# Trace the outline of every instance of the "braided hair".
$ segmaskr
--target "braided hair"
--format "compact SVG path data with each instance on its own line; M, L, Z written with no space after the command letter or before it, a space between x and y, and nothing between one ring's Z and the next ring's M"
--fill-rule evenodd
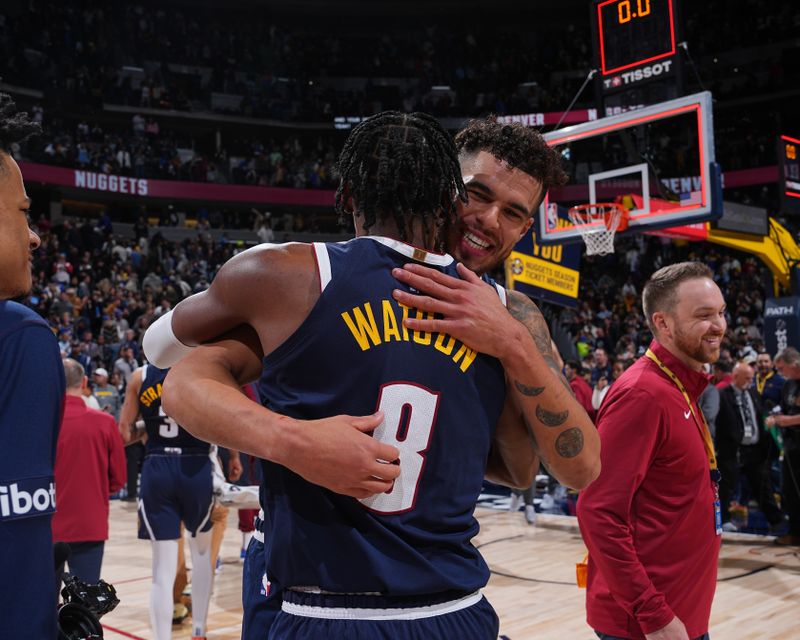
M396 222L401 240L407 241L408 222L414 215L421 219L426 233L431 229L430 224L440 227L448 225L454 218L457 197L466 202L466 193L462 178L456 150L451 137L432 116L421 113L404 114L394 111L386 111L366 119L352 130L340 155L338 166L341 179L336 193L335 206L342 222L346 222L349 211L345 209L348 199L352 199L359 214L363 216L364 229L368 229L379 220L392 216Z
M22 143L32 136L41 134L41 126L37 123L30 120L26 112L17 112L15 101L7 94L0 92L0 151L10 155L13 143Z
M512 168L520 170L534 178L542 184L542 200L549 188L564 185L568 178L562 167L559 154L549 146L540 133L519 123L500 124L493 115L488 118L470 121L469 125L455 136L455 143L460 156L470 155L482 151L486 151Z

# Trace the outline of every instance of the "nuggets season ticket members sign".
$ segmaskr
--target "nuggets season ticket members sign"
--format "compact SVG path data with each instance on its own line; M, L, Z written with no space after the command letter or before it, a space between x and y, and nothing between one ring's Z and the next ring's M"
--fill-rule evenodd
M573 307L577 306L580 272L580 258L583 244L562 244L542 245L536 242L536 233L532 230L516 245L505 264L506 282L509 289L515 290L534 298L543 300L564 306Z

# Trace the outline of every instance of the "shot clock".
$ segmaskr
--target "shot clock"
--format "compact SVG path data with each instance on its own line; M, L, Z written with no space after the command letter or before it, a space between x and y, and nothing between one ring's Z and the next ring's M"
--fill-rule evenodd
M680 61L677 52L679 39L676 0L595 0L591 8L593 32L600 93L606 96L636 89L641 85L658 82L664 87L633 92L627 106L640 106L675 97L679 92L676 87ZM619 98L606 104L620 103Z

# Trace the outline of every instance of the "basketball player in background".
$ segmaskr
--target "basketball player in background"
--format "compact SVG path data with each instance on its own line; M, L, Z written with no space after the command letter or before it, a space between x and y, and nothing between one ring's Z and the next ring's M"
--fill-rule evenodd
M7 94L0 94L0 390L0 549L0 600L3 604L2 629L5 637L54 639L57 635L56 604L57 600L51 522L55 507L54 462L65 391L65 379L57 341L45 321L30 309L13 301L30 292L32 253L40 246L40 238L29 228L28 217L31 200L27 196L19 166L10 154L11 147L40 132L39 125L30 121L25 113L17 113L14 102Z
M171 636L173 613L173 588L178 567L179 542L182 521L190 534L189 545L192 558L192 639L205 638L207 617L213 581L211 515L213 500L211 445L195 438L164 412L161 399L163 383L168 372L148 364L135 370L128 383L120 418L120 428L126 444L137 441L146 434L145 459L142 467L139 505L139 538L151 540L153 579L150 596L150 618L155 640L168 640ZM135 424L140 414L145 424L144 430L136 428Z

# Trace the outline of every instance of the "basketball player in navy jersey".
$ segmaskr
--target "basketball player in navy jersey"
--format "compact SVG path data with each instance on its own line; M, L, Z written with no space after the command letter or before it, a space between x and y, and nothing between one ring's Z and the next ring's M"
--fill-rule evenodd
M445 334L434 335L421 333L407 332L403 325L409 314L407 309L395 317L391 314L392 305L391 301L383 298L374 313L371 305L361 306L355 306L348 312L341 312L342 319L355 340L362 351L368 351L380 346L388 346L395 341L395 336L397 332L397 341L401 343L405 342L432 345L440 352L452 356L454 363L464 362L463 366L469 369L475 360L475 353L462 343L459 348L459 343ZM433 469L440 470L447 467L446 463L440 460L438 456L431 454L431 457L437 460L435 464L429 460L424 464L415 459L415 455L421 458L418 453L426 449L422 444L428 441L424 439L408 444L410 434L403 432L400 437L396 432L397 425L393 421L400 421L396 404L403 405L402 396L398 397L392 396L400 389L393 389L394 385L389 385L386 389L386 397L381 393L381 403L386 398L386 408L393 410L391 418L387 418L387 422L381 425L376 436L376 441L387 440L397 446L402 451L400 456L401 462L400 467L404 470L394 488L389 494L393 498L387 498L383 495L369 499L375 501L378 506L374 509L380 514L389 514L404 513L412 511L417 513L408 516L411 520L415 517L424 519L426 512L426 505L430 506L431 502L426 501L416 502L417 491L423 485L421 479L422 469L429 469L429 478L436 477L436 473ZM407 130L408 126L391 125L388 131L382 132L384 137L372 141L363 139L359 140L354 130L354 141L343 153L343 159L347 157L348 151L354 155L361 154L360 158L350 166L359 167L350 174L351 182L343 181L343 186L339 194L339 203L348 202L360 203L364 202L368 205L363 209L367 211L381 210L379 198L375 197L375 188L371 180L365 178L365 173L367 178L382 178L385 182L383 188L388 191L386 184L390 185L395 191L400 206L396 208L401 211L408 210L409 194L403 191L414 191L408 186L418 184L412 179L398 179L396 168L391 161L397 155L413 158L423 155L422 148L413 153L403 148L404 153L392 153L382 157L378 154L378 150L384 151L389 146L388 142L382 146L377 143L383 140L391 140L391 134L397 133L391 129ZM450 577L453 583L434 581L428 582L424 579L425 569L419 568L418 575L413 568L408 571L397 571L398 567L393 567L388 558L394 558L393 549L387 548L382 550L373 548L372 553L376 553L386 560L386 566L380 567L380 563L376 564L375 569L376 575L367 576L359 575L354 578L355 583L359 583L369 591L376 591L383 593L395 595L403 594L412 595L416 598L413 602L423 602L428 601L432 598L440 597L442 592L452 595L453 590L458 591L457 587L472 586L481 581L474 576L460 575L455 571ZM270 383L269 379L270 373L270 367L266 366L265 377L262 381L262 390L267 391L267 395L273 397L273 408L281 408L286 413L297 413L296 408L288 399L285 407L280 407L281 390L286 379L282 376L280 384L276 384L274 380ZM286 321L280 318L281 314L278 314L276 325L280 332L284 332L282 337L292 336L288 343L293 343L295 328L299 333L312 322L316 308L307 319L298 325L296 320ZM381 489L381 482L390 483L394 476L386 473L385 468L378 468L370 467L368 471L367 480L372 486L365 487L367 491L374 491L375 484ZM301 270L304 266L299 257L295 257L293 262L289 255L289 259L281 260L281 256L275 256L273 266L278 266L277 273L280 279L281 274ZM320 294L310 296L306 286L301 286L300 293L294 296L295 302L306 304L306 310L302 317L307 316ZM276 562L276 570L274 574L283 583L283 576L289 578L290 589L288 593L289 599L295 598L296 588L292 583L297 579L297 575L293 576L289 569L281 570L279 558ZM354 585L342 576L340 571L334 571L333 586L337 587L332 590L340 594L343 590L352 593ZM479 490L486 455L483 455L477 466L463 465L459 467L463 472L466 468L471 471L469 475L473 480L477 479L477 485ZM324 255L320 253L321 249L316 249L317 258L320 265L319 270L321 280L325 281L329 269L328 262L332 260L329 251L325 250ZM535 391L537 395L546 392L545 399L560 401L558 397L566 394L559 385L550 385L547 389L543 388ZM237 411L244 420L245 428L252 429L251 434L258 438L258 430L254 428L253 420L257 416L248 415L245 406ZM291 434L294 430L292 422L285 419L278 418L277 422L279 426L282 420L287 426L287 431L291 436L288 441L290 447L298 445L303 436L297 437L297 433ZM263 271L265 264L260 265L256 263L251 265L240 263L234 274L244 275L252 271ZM272 346L280 344L284 339L276 340L273 335L262 332L254 342L261 342L262 349L265 344ZM420 250L415 251L409 250L406 255L421 262L431 264L437 263L428 259L429 254ZM362 234L365 226L373 226L370 224L365 224L368 220L361 211L361 207L356 206L356 227ZM340 424L345 424L349 421L366 430L375 426L363 420L339 416ZM369 264L365 256L360 256L353 252L348 258L336 258L337 261L341 259L343 264L350 262L356 262L363 265ZM282 300L286 298L287 293L280 288L279 283L268 288L266 293L279 293ZM440 196L427 204L430 209L432 201L435 206L442 203L447 204L453 200ZM212 369L220 366L221 362L217 355L211 355L211 375L215 375ZM379 220L381 231L387 234L392 233L391 223L388 228L385 220ZM246 437L240 440L246 449L253 449L253 442ZM349 404L344 394L343 399L333 399L338 407L343 407ZM333 557L337 554L328 547L319 551L327 557ZM282 447L278 446L275 450L270 450L267 457L271 456L275 459L283 455L277 451ZM288 465L302 466L296 464L299 458L290 455L286 460ZM377 275L368 281L372 288L379 288ZM530 455L526 469L529 478L534 469L531 463ZM298 616L283 617L284 624L291 627L294 622L286 622L286 620L292 620ZM480 446L469 447L469 456L481 450ZM328 452L323 448L316 457L325 461L325 456ZM222 288L222 291L228 292L239 286L241 283ZM281 541L277 539L275 543L267 542L279 549L283 549ZM545 363L540 353L539 357L540 369L546 370ZM282 346L277 348L277 354L292 348ZM451 393L445 397L452 398L455 393L463 392L463 388L456 392L451 388ZM395 458L380 454L377 459L390 460ZM172 343L179 352L184 349L183 345ZM408 448L414 446L420 446L413 455ZM263 362L268 365L274 354L270 354ZM313 425L312 429L323 426L323 423L307 423ZM271 486L280 484L280 479L274 479L275 482L267 482ZM213 319L213 311L211 317L203 311L204 320ZM368 168L373 161L378 163L376 166L382 169ZM414 376L409 373L405 374L399 373L405 375L405 379L413 380ZM374 463L376 455L367 453L368 458ZM226 310L230 314L230 305L232 301L228 298ZM397 266L397 259L402 260L402 256L394 255L395 266ZM275 536L276 528L268 526L271 534ZM427 513L428 517L435 518L431 514L436 512L434 508ZM353 558L343 554L343 561L349 561ZM317 271L314 267L311 271L316 281ZM414 396L408 389L402 388L402 392ZM311 415L328 415L323 411L318 414L314 410ZM331 346L325 348L333 352L333 344L338 341L332 341ZM491 407L491 403L483 401L480 405ZM448 424L447 418L441 417L442 424ZM339 362L351 361L352 358L339 359ZM364 474L367 470L362 466L358 470ZM301 411L302 417L309 417L307 412ZM494 423L489 414L488 425ZM268 513L268 517L275 519L274 513ZM413 362L413 358L409 357L407 366ZM281 513L280 504L276 509L276 513ZM407 461L404 467L402 462L404 455ZM450 267L449 272L455 276L455 271ZM291 609L293 605L289 602L285 606ZM381 267L385 269L387 263L380 263ZM227 350L230 346L226 344L221 348ZM408 531L401 524L400 531ZM238 316L239 321L244 320L245 316ZM491 391L491 382L485 391ZM420 396L420 402L424 403L424 396ZM433 237L428 235L428 245ZM402 367L397 366L398 373L402 371ZM280 438L280 428L275 430ZM383 329L378 328L382 319ZM480 455L475 458L469 458L473 463ZM530 446L522 447L530 452ZM528 385L531 391L535 389L532 385ZM441 433L447 433L447 429L443 428ZM465 355L471 364L466 364ZM440 475L439 479L440 484L444 484ZM368 153L367 156L362 155L368 151L376 153ZM386 281L387 286L391 282L391 278ZM295 349L291 351L294 355L298 353ZM411 413L413 422L414 411L412 408ZM525 434L523 438L527 436L527 432L517 430ZM548 381L552 382L556 379L551 377ZM471 514L473 504L468 508ZM323 580L311 581L315 583L325 581ZM396 237L398 229L393 229ZM397 309L403 309L403 305L399 305ZM478 356L479 361L483 361L482 356ZM462 444L466 444L470 440L466 439ZM437 453L441 454L443 449L439 449ZM580 415L576 415L576 419L580 420ZM265 451L263 447L259 447L260 451ZM398 486L403 486L402 490L398 490ZM467 602L469 602L468 596L464 596ZM451 260L447 255L444 260ZM379 353L384 350L374 349ZM352 179L357 175L358 181ZM180 386L182 393L186 390ZM440 436L446 440L447 435ZM491 377L486 377L485 380L491 380ZM375 126L375 121L372 121L371 125ZM423 365L423 369L431 368ZM549 428L557 425L549 424ZM278 444L277 440L273 440L274 444ZM436 494L422 493L432 496ZM407 606L411 606L411 602L407 602ZM463 506L469 501L464 500ZM325 294L319 299L325 299ZM379 318L377 326L375 319ZM423 357L419 362L425 362ZM332 412L335 407L329 407ZM445 606L455 606L451 603ZM234 314L241 313L234 310ZM526 386L521 384L517 388ZM271 554L272 558L278 554ZM282 354L279 359L285 358ZM303 633L309 632L306 628ZM270 344L269 340L275 340ZM565 398L559 398L562 402ZM423 409L421 415L425 415ZM334 257L337 252L333 251ZM409 565L414 567L413 562ZM379 204L377 208L373 205ZM441 384L447 386L446 382ZM360 555L358 552L353 555ZM380 188L376 188L379 193ZM352 199L347 197L352 195ZM296 269L291 269L292 265ZM337 291L341 290L341 285ZM224 369L228 365L223 365ZM418 371L415 366L414 371ZM166 386L169 388L170 382ZM454 385L455 389L459 385ZM221 392L221 388L216 390ZM379 408L384 405L379 404ZM325 437L325 433L320 434ZM434 451L433 446L430 451ZM201 409L205 412L206 408ZM313 467L309 470L314 471ZM388 423L390 427L386 428ZM285 266L280 263L284 262ZM392 344L392 346L400 346ZM306 585L298 585L301 587ZM476 637L484 637L480 635ZM296 476L291 476L296 479Z
M28 226L28 215L31 202L26 193L20 169L8 150L14 145L41 131L39 125L28 120L26 113L18 113L9 95L0 94L0 550L0 600L3 610L0 626L4 638L56 639L58 633L56 614L57 594L51 530L51 521L55 508L54 466L58 434L65 394L65 379L57 342L45 321L30 309L12 300L30 292L32 252L39 247L40 239Z
M213 578L211 559L211 511L213 504L211 445L194 437L164 412L161 399L163 383L168 371L148 364L135 370L128 383L120 418L120 427L127 445L146 436L145 459L142 466L140 498L138 503L139 521L138 538L151 540L153 579L150 596L150 615L154 638L158 640L168 640L171 636L173 605L172 592L178 565L178 541L181 536L181 521L190 534L189 543L192 559L192 638L204 638ZM143 418L144 430L136 429L135 424L139 415Z

